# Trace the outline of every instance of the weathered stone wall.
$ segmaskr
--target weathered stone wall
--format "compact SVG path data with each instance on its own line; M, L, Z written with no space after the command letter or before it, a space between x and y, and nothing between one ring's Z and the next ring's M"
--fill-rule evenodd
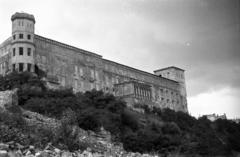
M173 109L177 111L186 111L184 107L184 100L181 94L181 85L177 82L142 71L126 66L107 60L103 60L103 72L104 78L103 76L104 88L105 92L116 93L116 96L121 96L125 95L129 98L125 98L129 106L138 103L146 104L150 106L154 106L162 108L169 108ZM134 95L134 93L129 94L131 88L126 88L129 86L121 83L130 81L134 81L151 86L150 90L151 92L151 100L148 99L148 97L141 97ZM119 83L123 85L115 85Z
M102 90L106 92L111 93L115 95L122 96L123 93L129 95L133 94L132 91L127 91L131 88L126 88L129 86L124 86L124 90L119 90L116 84L132 81L136 81L145 84L150 85L151 97L151 101L138 97L132 97L134 102L144 103L164 108L168 107L177 110L182 110L182 99L180 93L181 88L179 83L165 78L159 77L155 75L120 64L110 61L103 59L102 60L102 56L89 52L79 49L45 38L39 36L35 36L36 53L36 57L35 61L39 68L47 72L48 74L57 76L61 85L67 87L73 87L74 91L81 91L83 92L94 88L98 90Z
M91 52L87 51L62 43L34 34L34 28L35 20L33 15L29 15L25 13L18 13L14 15L12 31L12 36L0 45L0 74L5 74L13 70L12 68L18 69L20 67L24 66L22 70L27 70L33 72L37 72L38 69L44 70L47 74L47 76L56 76L58 81L57 83L64 87L72 87L75 92L81 91L82 92L94 89L106 91L104 92L120 95L116 92L117 84L125 82L134 81L151 86L151 89L144 89L140 88L140 92L146 93L147 96L142 94L145 98L136 97L136 86L134 86L134 101L140 101L147 104L149 100L145 101L149 97L149 93L151 93L151 103L156 104L160 107L168 107L177 110L187 111L186 89L184 75L184 70L177 68L170 68L170 67L154 71L155 74L153 74L136 69L111 61L102 58L102 56ZM18 48L20 47L24 48L24 55L19 55ZM57 84L48 83L49 87L57 89ZM14 38L19 35L20 32L23 36L23 38ZM18 20L22 22L22 26L17 25ZM122 92L127 93L127 90L123 89ZM163 75L165 77L159 77L159 75Z
M10 70L11 61L9 53L11 52L11 38L9 38L4 42L2 42L4 43L0 45L0 74L4 74L3 75Z
M58 76L59 82L62 86L69 86L73 87L75 91L84 91L94 89L92 88L101 89L102 87L102 61L101 56L70 46L51 40L39 36L35 36L36 52L36 63L40 69L45 70L49 74Z

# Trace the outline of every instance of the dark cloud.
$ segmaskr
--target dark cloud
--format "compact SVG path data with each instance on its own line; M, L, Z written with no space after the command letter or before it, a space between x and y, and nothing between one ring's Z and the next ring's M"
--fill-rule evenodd
M239 30L240 0L234 0L144 0L105 0L107 1L89 0L85 1L79 0L61 1L57 2L44 1L45 3L36 1L28 1L25 3L11 0L6 2L1 1L0 10L1 23L8 24L7 29L11 30L10 16L17 11L23 11L31 13L36 17L36 28L41 33L40 35L72 45L100 54L105 58L143 70L148 72L169 66L176 66L186 70L187 87L189 96L194 96L208 91L211 89L219 89L223 87L230 87L239 88L240 68ZM9 32L5 39L11 35ZM8 7L8 11L3 9Z

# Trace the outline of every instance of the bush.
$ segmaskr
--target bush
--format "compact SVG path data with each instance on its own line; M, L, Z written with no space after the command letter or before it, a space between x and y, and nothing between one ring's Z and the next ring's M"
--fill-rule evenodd
M88 111L83 114L82 113L78 113L78 119L77 117L78 126L83 129L86 130L98 131L100 126L99 123L97 115L97 112L93 110L86 110Z
M25 71L20 73L16 72L13 72L5 76L0 75L0 90L4 91L7 90L11 90L15 88L21 88L23 84L24 86L28 85L32 87L37 87L43 89L41 90L45 90L46 89L45 84L45 82L41 80L40 79L39 77L29 72Z
M151 109L146 105L136 104L136 106L144 108L145 114L140 114L132 111L127 108L125 102L121 101L110 94L105 94L101 91L94 90L81 93L74 94L72 89L54 90L46 90L44 84L39 77L25 72L20 74L12 73L4 77L0 76L0 90L12 89L16 87L18 88L19 105L24 108L51 117L58 118L61 122L60 130L56 133L52 130L45 128L38 129L26 127L19 108L10 108L11 114L0 113L0 122L8 125L13 128L25 128L25 134L29 134L30 138L28 142L33 143L45 144L51 141L60 148L74 150L81 149L85 149L84 143L77 141L77 130L72 126L77 125L86 130L90 130L98 132L102 126L115 137L116 142L122 142L125 149L129 151L137 151L141 153L158 152L158 153L171 155L180 153L186 155L194 155L198 154L211 156L216 155L226 155L232 150L239 151L240 131L240 125L226 120L219 120L212 122L205 117L197 119L185 113L180 112L176 112L170 109L160 109L155 107ZM4 139L8 139L6 133L11 129L4 129L1 125L0 130L0 137ZM10 136L15 137L13 131ZM142 123L141 127L139 126L140 120ZM220 141L223 140L225 144Z

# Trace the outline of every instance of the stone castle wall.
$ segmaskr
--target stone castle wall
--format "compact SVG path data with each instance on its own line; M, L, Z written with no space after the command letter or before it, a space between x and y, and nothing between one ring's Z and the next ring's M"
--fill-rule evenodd
M125 98L130 106L135 104L140 103L163 108L170 108L179 111L187 112L186 86L185 85L184 70L174 67L170 67L154 71L155 74L148 73L140 70L105 59L100 55L87 51L62 43L34 34L34 28L35 20L34 16L26 13L17 13L12 16L13 27L12 36L0 45L0 74L6 75L5 74L14 70L22 71L26 70L37 73L42 70L47 73L47 78L57 77L57 82L49 83L49 86L57 89L59 85L66 87L72 87L75 92L83 92L94 89L99 90L103 90L104 92L113 94L116 96ZM27 32L28 28L32 31ZM23 38L19 38L21 34Z
M178 82L174 81L161 77L111 61L102 58L102 56L89 52L64 44L39 36L35 36L35 61L37 66L41 69L45 71L50 75L54 75L57 76L61 85L67 87L73 87L74 91L81 91L83 92L94 88L98 90L102 90L105 92L115 94L121 92L116 90L121 89L115 85L120 84L126 82L133 81L148 85L151 87L148 89L151 93L150 99L146 99L145 97L140 95L136 95L136 91L131 91L131 93L126 100L128 100L129 104L133 102L136 103L141 103L150 104L157 107L166 108L168 107L177 110L185 111L182 101L183 99L180 92L180 86ZM128 89L124 89L124 93L126 94Z

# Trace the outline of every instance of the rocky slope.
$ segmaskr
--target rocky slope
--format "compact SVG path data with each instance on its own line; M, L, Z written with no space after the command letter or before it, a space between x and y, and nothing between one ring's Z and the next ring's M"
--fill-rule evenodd
M22 109L17 104L18 100L16 92L17 90L9 91L0 92L0 113L2 116L9 117L14 116L18 113L16 112L21 113L19 119L23 118L25 124L28 128L32 128L33 132L29 134L24 134L24 129L12 127L12 126L0 121L0 134L2 138L0 138L0 157L20 157L25 156L32 157L36 156L41 157L51 157L53 156L70 157L78 156L76 157L86 156L90 157L97 156L144 156L146 157L151 155L128 152L124 151L122 144L112 142L110 133L106 131L102 127L101 132L97 133L97 134L91 131L86 131L76 126L71 126L71 133L77 135L74 141L82 144L86 144L82 150L71 152L69 150L61 149L53 146L52 143L47 143L46 146L41 148L36 146L34 143L30 144L29 139L33 136L37 136L33 134L39 129L43 129L50 130L53 134L53 136L58 136L62 128L63 123L68 125L69 121L69 117L66 115L61 121L43 116L37 113ZM21 111L9 112L9 110L15 110L15 108L19 108Z

